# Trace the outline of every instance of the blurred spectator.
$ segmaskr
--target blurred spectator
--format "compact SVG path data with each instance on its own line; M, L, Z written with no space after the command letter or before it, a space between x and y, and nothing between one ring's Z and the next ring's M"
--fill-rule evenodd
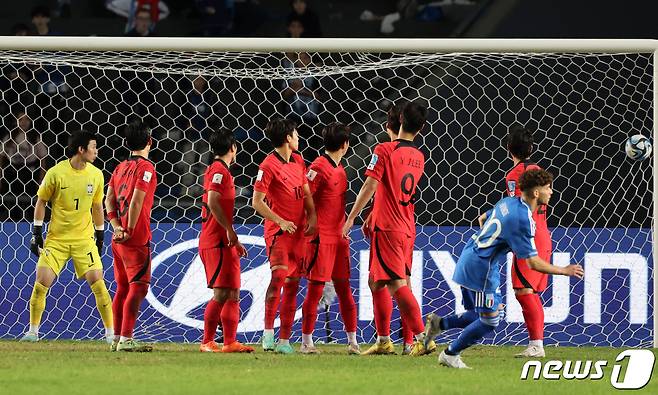
M46 35L60 35L60 34L51 30L49 25L50 21L50 9L45 6L36 6L31 13L32 23L35 27L37 35L45 36Z
M56 15L60 17L61 18L70 18L71 16L71 0L59 0L57 1L58 5Z
M151 17L151 13L148 9L140 8L135 12L134 25L132 29L125 33L125 36L132 37L142 37L155 36L154 27Z
M201 17L201 35L212 37L228 35L233 28L233 24L235 15L235 4L234 0L195 0L196 5Z
M288 20L287 25L287 29L288 37L294 38L298 38L305 37L305 28L302 21L299 17L295 16L291 16Z
M185 138L190 141L195 141L201 138L207 140L208 121L215 113L215 107L218 103L217 94L209 89L208 82L203 76L198 76L192 80L191 88L186 95L185 102L182 107L182 116L179 122L180 128L185 131Z
M131 35L129 33L137 27L137 13L142 10L147 10L149 17L149 27L151 31L153 31L157 22L166 18L170 14L169 7L163 1L157 0L106 0L105 4L107 9L119 15L128 19L126 25L125 31L127 36Z
M302 37L322 37L322 33L318 15L310 9L306 0L291 0L291 4L292 10L288 17L289 25L290 27L290 21L294 18L298 18L305 29Z
M316 91L319 85L315 77L309 76L302 78L296 78L285 81L283 87L282 95L286 102L290 104L290 111L308 125L314 125L318 122L318 118L321 106L320 102L317 100ZM283 63L284 68L289 69L292 74L305 72L308 68L313 66L311 57L306 51L298 54L294 53L287 53Z
M11 29L11 35L16 36L26 36L30 35L30 27L23 23L16 23L18 24L13 25Z
M32 127L32 121L25 111L18 111L16 115L15 124L9 135L2 139L0 157L0 167L2 174L0 188L0 194L10 193L15 196L25 193L31 198L35 196L40 182L45 174L45 159L48 153L47 148L36 131Z

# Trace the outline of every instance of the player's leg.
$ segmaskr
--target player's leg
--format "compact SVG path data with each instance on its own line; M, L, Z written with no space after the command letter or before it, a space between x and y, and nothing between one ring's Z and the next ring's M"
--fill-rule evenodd
M275 346L274 337L274 321L278 312L282 289L288 272L287 259L287 252L279 246L281 236L275 236L266 240L266 248L271 270L271 279L266 292L265 299L265 318L262 340L263 351L274 351Z
M499 306L502 298L499 293L488 294L480 292L474 292L473 298L475 302L475 309L480 318L472 322L464 328L456 340L451 343L439 356L439 363L454 368L468 368L461 359L460 355L462 351L471 346L488 334L494 331L500 321Z
M133 334L136 321L141 303L147 294L151 276L151 269L150 248L147 246L124 246L122 258L129 281L129 287L127 296L124 304L121 333L120 340L117 346L117 351L140 352L148 352L152 351L152 346L140 344L133 339Z
M401 316L401 321L403 344L403 355L409 355L413 347L414 339L412 331L409 328L409 324L404 321ZM407 286L411 289L410 267L408 267L406 281Z
M112 351L116 351L116 347L120 339L123 317L123 312L124 304L128 294L129 288L129 284L123 261L121 259L121 255L119 251L121 246L115 243L112 243L114 278L117 284L117 288L112 303L112 308L115 328L113 341L111 349Z
M330 280L329 279L335 258L336 248L336 244L320 244L320 238L317 236L307 243L306 256L304 260L304 267L303 272L307 279L307 292L302 307L302 344L299 352L306 354L315 354L319 353L313 342L313 333L317 319L317 311L319 302L322 297L326 281Z
M343 239L338 242L336 256L331 277L337 296L339 305L339 309L346 333L348 342L348 354L360 355L360 349L356 338L357 322L357 310L350 284L350 257L349 244L347 240Z
M397 232L378 232L383 239L379 250L381 262L386 262L389 279L387 282L387 287L390 293L397 302L401 317L404 323L407 324L416 341L412 350L409 355L415 356L419 356L433 351L436 347L432 341L430 350L425 348L424 339L424 325L419 305L407 283L406 277L408 256L412 253L413 247L413 238Z
M223 301L221 297L221 290L219 287L219 274L224 262L223 261L224 257L220 248L199 249L199 255L204 266L208 288L213 289L213 296L208 302L204 314L204 332L202 341L200 348L200 352L220 352L221 350L215 341L215 337L218 325L220 321L220 316L223 305Z
M114 326L112 310L112 301L103 278L103 270L101 258L98 253L98 249L93 241L85 241L71 246L71 253L73 260L75 271L78 278L84 277L88 284L95 298L97 309L102 319L105 330L105 337L108 344L112 343L114 335Z
M29 304L30 316L30 323L29 328L25 335L21 338L21 341L38 341L39 328L46 303L46 297L50 287L70 257L68 246L57 243L47 239L37 262L36 278L30 300Z
M545 353L543 347L544 325L544 314L543 305L538 293L541 290L545 289L547 281L547 275L531 269L524 260L514 258L512 268L512 283L515 293L515 297L521 306L524 319L529 336L529 345L524 351L516 355L518 357L544 357ZM550 263L550 250L548 254L542 253L542 259L547 259Z
M288 272L284 283L281 303L280 316L281 324L278 343L275 352L286 354L295 352L289 342L291 334L294 318L297 307L297 293L299 288L300 272L302 268L302 262L305 256L305 244L303 238L295 237L287 237L284 243L280 244L287 250L287 262Z
M240 317L239 290L241 284L240 277L241 272L240 263L240 259L235 248L221 248L224 255L223 262L219 275L219 280L217 284L219 291L219 301L222 305L220 316L224 339L224 344L221 351L225 353L249 353L255 351L252 347L244 345L237 341L237 329Z

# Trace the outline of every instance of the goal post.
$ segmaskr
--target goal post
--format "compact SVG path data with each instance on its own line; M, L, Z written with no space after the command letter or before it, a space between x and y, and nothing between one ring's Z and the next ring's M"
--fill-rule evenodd
M240 237L250 248L250 258L244 259L239 340L257 342L262 327L263 299L269 275L263 246L261 221L248 206L256 167L270 148L261 130L272 116L289 116L299 120L304 158L313 160L321 148L318 132L332 119L352 124L356 142L346 160L351 201L363 182L363 171L376 142L386 139L381 127L388 104L404 98L422 98L430 105L430 118L418 142L428 158L417 216L419 226L411 285L424 313L461 311L461 296L450 277L465 241L473 233L476 215L503 197L505 171L513 166L501 142L510 126L518 123L536 129L537 150L530 159L556 174L554 199L549 206L549 225L553 233L553 264L583 263L586 275L583 282L556 277L544 295L547 344L658 347L656 303L658 244L656 230L658 181L653 173L658 154L654 149L653 159L634 163L624 156L623 145L627 136L640 133L658 138L658 41L611 39L361 39L0 37L1 104L6 127L5 163L0 200L0 243L2 247L0 277L0 338L15 338L26 328L35 261L28 247L33 187L20 178L35 162L15 157L19 151L11 147L17 112L25 111L48 150L47 163L62 159L66 134L76 128L88 128L103 136L97 164L107 176L127 153L121 146L121 127L135 114L154 125L156 170L160 176L153 218L154 241L153 280L147 307L139 318L135 336L154 341L199 341L204 303L209 297L195 246L199 231L200 177L209 153L203 138L209 128L220 124L235 130L242 148L234 172L238 194L236 216ZM102 328L86 285L75 282L69 267L50 291L42 330L47 338L100 338ZM373 341L372 305L367 286L368 243L355 228L352 246L352 284L359 311L359 341ZM527 340L519 305L510 293L508 264L502 291L506 296L507 321L487 344L521 344ZM323 340L323 326L339 340L344 336L336 302L319 320L316 335ZM106 279L112 280L110 249L103 255ZM450 341L455 334L448 331L439 341ZM297 319L293 333L299 335L300 323ZM399 327L399 315L395 314L394 331Z

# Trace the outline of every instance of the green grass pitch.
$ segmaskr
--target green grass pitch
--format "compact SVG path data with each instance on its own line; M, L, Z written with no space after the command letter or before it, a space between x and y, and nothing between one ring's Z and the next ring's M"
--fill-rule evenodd
M347 356L342 345L320 346L323 355L277 355L262 352L257 346L257 352L251 355L201 354L195 344L157 343L152 354L110 353L105 343L85 341L43 341L36 344L27 344L4 340L0 342L0 394L83 394L87 395L106 394L118 395L141 394L315 394L434 394L476 394L499 395L516 394L539 395L621 393L610 385L610 378L615 358L623 349L598 347L594 348L546 347L547 360L608 360L602 380L520 380L521 370L525 361L513 358L513 354L520 351L522 347L474 347L463 353L464 360L473 370L453 370L437 365L437 353L425 357L392 356ZM658 372L642 390L625 392L658 394Z

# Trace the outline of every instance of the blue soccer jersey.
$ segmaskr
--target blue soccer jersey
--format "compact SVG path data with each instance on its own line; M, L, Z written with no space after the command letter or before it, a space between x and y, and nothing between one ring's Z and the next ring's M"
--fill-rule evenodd
M466 245L459 258L453 278L455 282L468 289L488 293L495 293L500 285L500 268L506 261L507 252L513 251L518 258L526 259L538 255L534 241L535 225L530 208L520 197L509 197L503 199L496 204L494 208L487 212L487 219L478 233L473 236Z

